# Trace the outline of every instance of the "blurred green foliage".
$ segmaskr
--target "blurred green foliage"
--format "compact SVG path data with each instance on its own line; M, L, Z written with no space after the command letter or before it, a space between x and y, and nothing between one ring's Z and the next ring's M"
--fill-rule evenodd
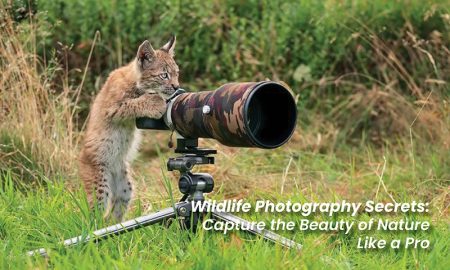
M428 134L430 127L442 126L442 119L446 118L443 100L448 100L450 93L448 86L450 79L450 14L448 0L370 1L340 1L226 0L201 1L197 0L42 0L36 1L16 0L12 11L31 6L38 15L33 17L46 25L45 35L38 35L40 54L50 58L55 55L68 75L65 84L75 88L80 84L82 71L89 62L89 68L81 96L78 116L81 120L85 118L93 95L97 93L110 71L132 60L140 43L148 38L155 48L162 46L172 34L177 34L176 60L180 67L182 87L192 90L211 90L226 82L235 81L282 80L289 84L298 96L300 111L310 110L323 115L325 120L332 122L342 137L368 138L374 141L394 135L409 136L411 124L420 110L427 119L417 119L416 128ZM432 89L434 95L425 103L433 105L422 110L420 107ZM317 119L306 117L304 112L299 122L309 124ZM101 39L96 40L92 58L88 60L97 30Z
M372 69L376 63L372 56L369 35L373 33L385 40L397 41L403 38L405 25L409 22L419 38L428 39L431 32L435 30L445 34L448 42L449 25L443 22L442 14L449 12L445 1L294 1L271 0L257 1L229 0L225 1L177 0L160 1L154 0L42 0L38 2L38 10L48 12L48 19L56 25L51 42L59 41L65 44L74 44L73 53L82 60L72 60L77 67L82 67L86 60L96 30L101 32L101 41L96 49L92 65L93 73L105 73L133 59L138 45L147 38L156 46L162 46L173 32L178 36L177 59L181 67L183 81L207 86L216 85L221 82L250 80L279 79L287 82L295 88L305 82L356 71L366 71L373 76L377 75ZM295 70L302 65L311 73L299 78L294 75Z

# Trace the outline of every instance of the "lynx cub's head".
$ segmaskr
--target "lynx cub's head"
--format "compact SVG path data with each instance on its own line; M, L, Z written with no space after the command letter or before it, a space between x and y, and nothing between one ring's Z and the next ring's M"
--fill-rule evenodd
M164 46L157 50L154 50L152 46L148 40L144 41L139 47L136 58L137 69L139 74L139 78L137 84L138 88L147 93L157 93L166 99L174 93L179 87L178 77L179 75L179 69L174 59L174 50L176 42L176 37L174 35Z

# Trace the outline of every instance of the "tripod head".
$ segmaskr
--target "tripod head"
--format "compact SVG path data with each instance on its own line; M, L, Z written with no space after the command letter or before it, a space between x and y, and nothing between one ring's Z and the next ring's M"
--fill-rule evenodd
M198 139L193 139L177 138L177 148L175 149L175 153L181 153L181 156L174 158L169 158L167 165L168 171L172 171L176 170L181 173L178 186L180 191L184 195L182 200L197 201L204 201L204 193L208 193L212 191L214 187L214 182L213 178L210 174L202 173L192 173L191 171L195 165L210 164L214 164L214 157L210 154L215 154L218 152L213 149L206 149L198 148Z

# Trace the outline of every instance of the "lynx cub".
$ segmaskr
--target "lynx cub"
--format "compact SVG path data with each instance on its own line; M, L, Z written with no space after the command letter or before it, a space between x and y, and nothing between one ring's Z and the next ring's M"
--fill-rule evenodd
M135 118L144 116L156 119L161 118L166 109L165 99L171 95L179 86L178 78L179 70L174 60L174 50L176 39L174 35L170 41L158 50L154 50L149 41L145 41L140 45L135 60L127 65L112 72L93 102L82 149L79 157L80 173L91 207L95 201L105 210L105 218L112 214L118 221L122 220L132 195L132 179L130 173L129 163L137 151L140 135L135 126Z

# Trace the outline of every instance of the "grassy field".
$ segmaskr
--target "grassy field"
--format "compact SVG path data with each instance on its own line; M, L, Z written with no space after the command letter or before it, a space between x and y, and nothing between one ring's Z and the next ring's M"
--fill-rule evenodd
M81 0L77 1L3 1L0 5L0 264L1 269L150 269L163 267L182 269L446 269L450 260L449 204L450 180L450 17L447 1L224 1L136 1ZM147 38L159 45L171 32L178 35L177 60L180 65L183 85L195 90L212 89L228 81L253 81L268 78L287 82L295 93L299 111L297 128L290 142L276 150L228 148L212 140L201 140L200 145L218 149L215 166L201 166L198 171L211 173L216 181L216 189L207 197L213 199L234 199L309 202L350 201L403 202L420 201L429 203L429 214L338 216L349 220L367 220L371 218L426 220L432 222L431 230L424 232L352 232L348 235L331 232L278 232L304 245L302 251L288 250L243 233L235 232L226 235L201 230L196 236L180 230L174 224L169 228L154 226L99 243L64 249L60 241L106 226L100 214L89 211L77 174L76 160L90 102L111 70L131 60L140 41ZM137 192L127 219L171 206L171 198L178 198L177 174L165 172L165 162L174 155L167 145L170 134L166 132L146 131L140 154L134 164ZM429 249L400 249L366 250L356 249L358 238L366 236L390 239L411 237L431 240ZM303 217L297 214L251 214L243 215L250 220L270 220L276 217L297 222ZM50 252L50 259L25 257L26 251L45 246ZM317 220L335 220L324 215L308 217Z
M259 199L269 199L275 202L290 200L299 202L316 201L338 201L343 199L357 202L364 200L389 201L390 195L398 202L423 201L430 202L431 215L389 215L389 219L395 220L407 217L413 220L429 220L433 228L426 232L353 232L348 235L341 233L297 232L278 232L303 244L303 251L288 250L243 233L232 233L225 236L218 232L201 231L194 236L180 230L174 224L168 229L161 226L154 226L96 244L92 244L66 249L58 244L64 239L87 233L103 226L101 215L90 213L83 193L76 189L68 190L63 181L41 178L40 184L32 188L14 183L11 174L3 174L0 191L0 235L2 239L2 250L0 260L2 268L44 268L107 269L114 268L127 269L168 267L178 269L260 269L281 268L296 269L319 268L348 269L396 269L409 268L446 269L445 262L449 260L448 199L448 173L448 153L440 153L438 149L423 150L423 155L415 156L415 165L409 160L401 160L398 153L392 153L387 149L382 153L375 153L370 149L359 149L365 155L347 154L347 158L333 154L324 155L301 151L289 151L287 147L271 154L250 150L238 151L232 161L240 164L227 179L217 177L218 187L210 198L221 199L229 194L252 201ZM430 240L432 247L426 250L416 249L391 249L363 251L356 248L358 237L367 235L389 240L410 237ZM134 201L133 208L128 217L138 216L171 205L166 192L155 183L146 178L145 183L155 192L145 191ZM298 221L302 216L292 215L253 214L244 216L251 220L268 220L278 216L287 221ZM45 246L50 252L50 260L24 257L24 251ZM385 155L387 164L382 179L388 190L378 189L383 160L381 155ZM349 220L366 220L370 218L387 216L369 216L365 214L355 217L345 217ZM265 178L269 175L273 175L272 191L268 193ZM286 168L286 157L294 153L300 155ZM218 168L228 161L225 155L219 155ZM315 215L314 220L330 220L327 216ZM286 170L289 176L286 181L281 180ZM155 180L160 176L153 175Z

